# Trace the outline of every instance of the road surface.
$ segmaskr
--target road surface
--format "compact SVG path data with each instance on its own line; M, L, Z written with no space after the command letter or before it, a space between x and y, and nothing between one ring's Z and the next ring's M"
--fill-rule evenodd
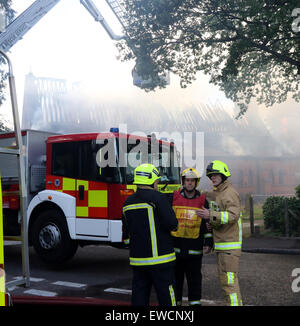
M51 269L40 261L34 250L30 247L30 257L31 283L29 288L17 286L8 288L12 296L29 296L33 298L40 296L47 298L92 298L102 300L107 304L122 305L130 305L131 289L131 270L128 264L128 249L118 249L107 246L88 246L83 248L79 248L74 258L66 264L55 269ZM299 281L292 274L293 270L298 268L300 273L300 255L287 255L265 254L243 253L240 262L240 285L244 304L254 306L274 305L279 306L300 305L300 274ZM221 292L217 276L216 257L214 253L203 258L203 287L202 302L203 306L220 306L225 304ZM5 244L5 268L7 281L13 280L21 275L21 247L13 243ZM151 297L151 303L157 304L156 296L153 290ZM187 305L187 290L185 284L184 295L184 305ZM292 290L293 281L297 292L299 285L298 293Z

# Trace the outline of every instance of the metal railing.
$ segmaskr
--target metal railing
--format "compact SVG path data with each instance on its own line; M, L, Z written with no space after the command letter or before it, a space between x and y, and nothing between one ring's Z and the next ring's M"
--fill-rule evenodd
M253 235L258 232L255 231L255 217L254 208L255 202L260 204L261 205L263 204L264 200L268 198L269 197L285 197L284 200L284 213L285 237L289 237L290 235L289 219L290 215L291 215L300 222L300 216L297 215L293 210L288 207L288 198L293 196L294 198L295 194L272 194L266 195L248 194L246 197L246 203L245 207L247 207L247 211L249 212L250 230L251 235Z
M14 237L13 241L14 240L21 241L22 251L22 277L17 280L8 282L7 282L5 287L15 285L20 285L24 284L28 288L30 284L29 255L28 239L27 224L27 191L25 173L25 154L23 146L20 124L16 92L15 79L13 73L12 65L10 60L6 53L0 50L0 54L4 57L7 62L9 70L8 75L10 93L12 108L14 127L15 136L16 140L16 147L12 149L0 148L0 153L8 155L16 155L18 159L19 190L20 202L20 207L21 237ZM5 241L7 239L4 237Z

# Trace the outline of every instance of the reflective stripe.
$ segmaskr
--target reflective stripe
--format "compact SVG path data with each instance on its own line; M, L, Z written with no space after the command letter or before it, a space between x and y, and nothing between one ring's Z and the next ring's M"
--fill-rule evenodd
M142 203L138 204L134 204L128 205L123 207L123 213L127 211L127 210L136 209L140 209L144 208L148 209L148 208L150 205L146 203Z
M65 191L74 191L75 189L75 181L77 180L68 178L63 178L62 186L62 190Z
M169 291L171 299L172 306L176 306L176 302L173 286L171 285L169 285Z
M89 181L83 180L77 180L76 184L76 188L77 192L79 190L79 186L84 186L85 190L85 191L89 189ZM63 182L64 184L65 182L65 177ZM64 190L64 187L63 188Z
M240 305L238 303L237 293L233 293L229 295L230 297L231 306L236 306Z
M203 250L188 250L188 254L193 255L199 255L203 254Z
M150 230L151 238L152 250L152 254L155 258L156 257L158 256L157 241L156 235L155 224L153 213L153 209L152 206L149 205L148 211L148 215Z
M108 202L107 200L108 196L107 195L107 191L103 190L88 190L88 206L91 207L106 207L108 206Z
M226 250L237 249L241 249L242 245L241 242L225 242L221 243L215 243L214 247L216 251L217 250Z
M144 176L150 179L152 175L151 174L151 173L139 171L136 171L136 175L139 176Z
M213 237L213 234L211 233L206 233L205 235L204 233L204 238L209 238Z
M170 262L175 260L176 259L175 252L166 255L158 256L157 241L155 226L155 223L153 211L153 207L150 205L146 203L139 203L141 204L136 204L128 205L123 207L123 213L124 213L129 210L140 209L147 209L148 213L148 217L150 232L151 239L152 253L153 257L142 258L138 258L130 257L130 265L138 266L145 265L153 265Z
M203 250L188 250L188 254L193 255L199 255L203 254ZM177 253L177 254L181 252L181 249L179 248L174 248L175 253Z
M176 260L175 252L173 252L173 253L165 255L155 257L145 258L138 258L130 257L130 265L138 266L147 265L153 265L170 262Z
M226 250L241 249L242 247L242 221L240 217L238 221L239 233L239 241L235 242L219 242L221 243L215 242L214 246L215 250Z
M125 239L123 240L124 244L129 244L130 243L130 239L128 238L129 239Z
M227 278L229 286L230 284L234 284L234 273L232 272L227 272Z
M2 306L6 306L5 293L5 277L3 274L0 278L0 307Z
M166 186L168 187L165 187L165 184L159 184L158 187L159 192L164 193L172 193L180 188L180 184L170 184Z
M86 207L77 206L76 209L76 216L79 217L89 217L89 209L90 208Z
M69 178L52 176L52 177L47 176L47 180L48 180L55 184L51 187L47 185L47 189L50 189L62 192L72 196L76 198L76 217L81 218L108 218L108 185L102 182L82 180ZM84 186L84 198L80 201L78 194L79 190L79 186Z
M165 184L159 184L158 187L159 192L166 193L172 193L173 195L173 192L179 189L181 185L179 184L170 184L166 187L165 188ZM128 185L127 184L126 189L130 189L134 190L134 193L137 189L137 186L135 185Z
M199 300L195 300L193 301L189 301L189 304L190 306L195 305L201 305L201 301Z
M229 218L228 212L224 211L222 212L221 213L221 224L228 224Z
M239 231L239 242L242 243L242 223L241 214L240 217L238 221Z
M157 242L155 226L155 223L153 211L153 207L150 205L146 203L142 203L140 204L136 204L128 205L123 207L123 213L129 210L140 209L147 209L148 211L148 218L150 231L151 241L152 251L152 255L153 257L157 257L158 255Z

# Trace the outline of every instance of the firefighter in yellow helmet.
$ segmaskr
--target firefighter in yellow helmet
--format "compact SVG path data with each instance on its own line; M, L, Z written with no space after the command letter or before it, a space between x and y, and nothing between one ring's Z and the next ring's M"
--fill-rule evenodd
M210 223L213 230L214 248L217 254L218 273L222 289L225 295L227 305L235 306L242 305L242 300L238 281L239 259L241 255L242 241L242 223L240 215L241 211L241 204L239 195L228 180L230 173L226 164L218 160L214 160L207 166L206 175L211 179L213 186L213 192L205 192L210 202L210 209L199 210L198 215Z
M209 252L212 246L212 235L207 229L205 221L196 215L197 210L204 207L209 208L205 195L201 195L197 189L200 179L199 173L193 168L187 168L182 172L181 177L182 189L174 192L172 205L178 220L178 230L172 233L174 241L174 247L176 254L175 274L176 284L176 297L177 305L181 305L182 301L184 278L186 277L188 289L188 295L189 305L201 305L202 279L201 271L202 267L203 250Z
M159 192L157 187L160 177L158 170L151 164L142 164L135 169L134 174L134 182L137 186L137 191L127 198L123 206L123 235L124 243L129 245L130 264L133 270L132 291L132 305L137 306L148 306L152 284L154 285L160 305L167 306L176 306L175 291L175 286L174 265L176 257L170 232L177 229L178 222L166 195Z

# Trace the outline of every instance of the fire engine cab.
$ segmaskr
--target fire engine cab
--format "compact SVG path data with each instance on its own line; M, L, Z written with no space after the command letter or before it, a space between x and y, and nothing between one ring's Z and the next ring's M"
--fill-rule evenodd
M136 188L133 184L133 171L135 167L131 165L132 159L138 160L142 163L156 161L162 178L159 190L168 194L179 188L180 184L180 175L177 152L174 143L149 137L140 137L128 134L122 134L112 128L110 133L90 133L59 135L41 131L27 130L22 132L23 143L26 151L25 160L28 206L27 210L28 232L29 242L43 261L52 264L62 263L73 257L76 252L78 245L82 246L95 243L122 246L122 206L126 198L134 192ZM18 185L18 176L16 158L0 153L0 168L2 175L3 203L4 213L4 236L17 236L20 232ZM15 141L14 133L0 134L0 147L14 146ZM142 155L134 149L138 143L148 149L147 155ZM109 154L114 164L104 166L99 160L106 160ZM111 151L104 154L100 152L107 147L109 141ZM155 143L159 151L153 153L150 148ZM126 145L126 150L121 150L121 143ZM131 143L135 138L135 144Z

